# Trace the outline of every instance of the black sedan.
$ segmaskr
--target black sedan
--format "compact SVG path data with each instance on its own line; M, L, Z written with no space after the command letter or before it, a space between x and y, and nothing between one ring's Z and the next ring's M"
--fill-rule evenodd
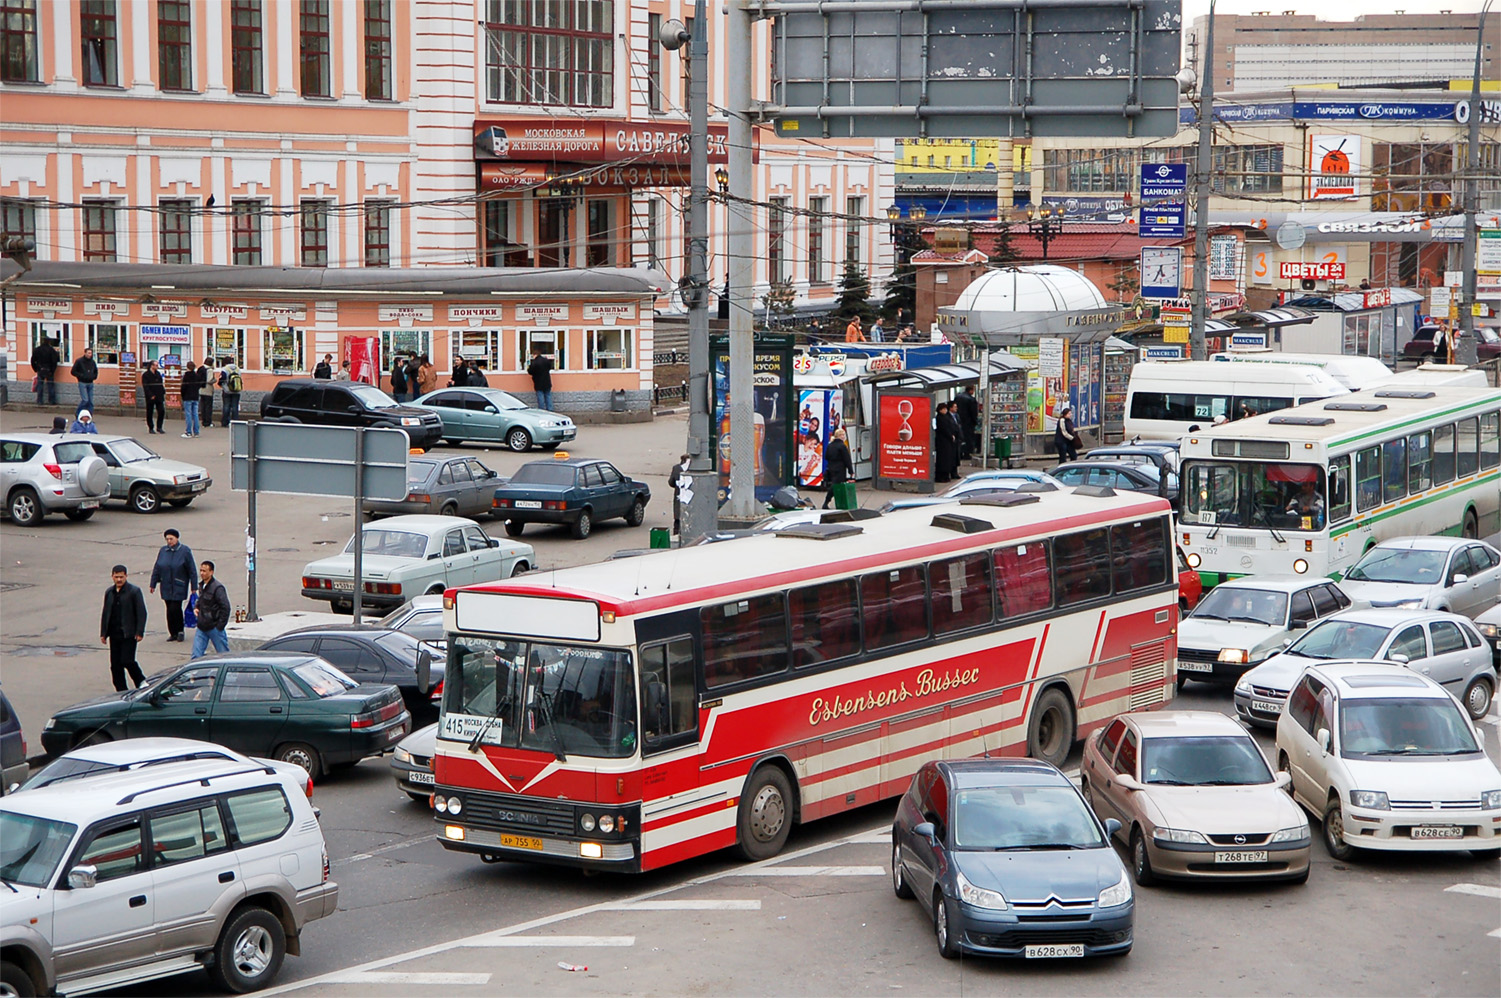
M308 655L253 652L212 655L155 675L137 690L107 694L58 711L45 725L41 743L50 757L83 745L138 736L167 736L211 741L245 754L296 763L316 779L329 769L351 767L366 757L387 752L411 730L411 718L396 687L386 684L358 683L320 659Z
M512 537L520 536L527 523L568 524L575 538L588 537L596 521L622 516L630 526L641 526L650 496L649 485L623 476L609 461L584 458L563 458L559 459L530 462L522 466L508 482L494 490L492 515L506 519L505 530Z
M359 683L384 683L396 686L412 716L414 727L419 727L437 720L445 663L418 639L404 631L377 627L360 627L335 624L302 628L262 643L259 650L318 656ZM423 688L418 673L424 657L429 664L428 689Z
M1133 464L1112 460L1097 461L1087 459L1059 464L1049 474L1071 488L1086 485L1111 487L1117 490L1150 493L1175 501L1179 490L1177 475L1169 470L1164 481L1157 467L1151 464Z

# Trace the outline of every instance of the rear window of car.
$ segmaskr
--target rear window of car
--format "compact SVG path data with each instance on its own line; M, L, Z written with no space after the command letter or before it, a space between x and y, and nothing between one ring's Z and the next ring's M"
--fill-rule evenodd
M540 484L566 486L573 486L575 479L575 468L570 465L553 464L542 462L523 465L511 479L512 484Z
M227 796L225 801L236 840L241 846L252 845L274 839L283 834L291 822L290 806L285 794L278 786Z
M323 662L308 662L294 668L292 672L320 698L338 695L358 685L341 671Z
M427 461L409 461L409 468L408 477L409 483L422 483L428 480L435 466L435 462Z
M92 445L88 442L61 442L54 445L54 453L59 464L76 464L84 458L93 455Z

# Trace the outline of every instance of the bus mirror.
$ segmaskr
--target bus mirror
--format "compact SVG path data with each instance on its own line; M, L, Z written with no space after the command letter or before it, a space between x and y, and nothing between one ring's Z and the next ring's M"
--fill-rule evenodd
M423 646L419 651L416 668L418 689L421 694L428 694L431 687L431 653Z

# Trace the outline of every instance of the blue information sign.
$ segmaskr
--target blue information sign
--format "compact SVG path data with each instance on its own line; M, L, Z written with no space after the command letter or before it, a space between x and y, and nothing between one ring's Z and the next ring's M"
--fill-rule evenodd
M1139 236L1145 238L1184 238L1186 234L1186 190L1188 165L1184 163L1163 163L1159 164L1141 164L1140 190L1141 204L1138 231Z

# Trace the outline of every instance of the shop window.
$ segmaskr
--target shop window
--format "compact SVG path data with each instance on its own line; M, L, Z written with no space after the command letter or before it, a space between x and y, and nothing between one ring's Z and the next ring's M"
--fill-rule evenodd
M215 367L221 368L233 362L243 370L247 367L246 358L246 331L242 329L222 327L207 327L205 335L205 355L211 354L215 362Z
M513 222L512 201L491 199L483 202L484 265L492 267L512 266L517 267L532 266L526 249L511 239Z
M87 329L87 346L92 349L96 363L101 366L118 365L120 352L129 351L128 326L116 323L90 323Z
M503 333L499 330L471 329L462 329L451 332L451 358L462 357L471 362L479 361L482 368L488 372L493 372L501 369L501 348Z
M37 0L0 0L0 81L11 83L39 82L37 19Z
M231 31L231 56L232 88L235 94L263 95L265 91L263 74L264 70L262 4L261 0L231 0L230 9Z
M381 330L380 337L381 360L389 368L389 360L397 354L408 357L427 355L432 360L432 332L423 330L403 329Z
M191 3L187 0L159 0L157 7L158 36L159 88L165 91L192 91L192 38Z
M60 357L59 366L60 370L69 367L73 360L70 322L35 321L30 323L30 343L25 357L20 359L29 362L31 351L36 348L44 337L51 340Z
M533 347L540 347L543 353L551 356L555 372L569 369L566 346L567 342L566 330L520 329L519 334L519 369L524 369L531 359Z
M237 199L232 203L231 214L232 244L232 264L243 266L258 266L262 264L262 213L264 209L264 201L249 199Z
M277 375L292 376L307 370L304 362L303 333L296 329L278 326L272 326L263 331L261 354L263 368Z
M1431 143L1378 143L1373 143L1372 186L1371 207L1376 212L1416 212L1448 209L1453 206L1455 185L1455 146L1449 142Z
M80 8L80 33L82 48L81 74L83 85L94 87L118 87L118 32L116 0L82 0Z
M365 96L367 100L392 100L394 95L393 87L392 0L364 0L365 63Z
M626 328L605 328L586 331L585 336L587 351L586 367L591 370L629 369L633 367L632 358L633 330Z

